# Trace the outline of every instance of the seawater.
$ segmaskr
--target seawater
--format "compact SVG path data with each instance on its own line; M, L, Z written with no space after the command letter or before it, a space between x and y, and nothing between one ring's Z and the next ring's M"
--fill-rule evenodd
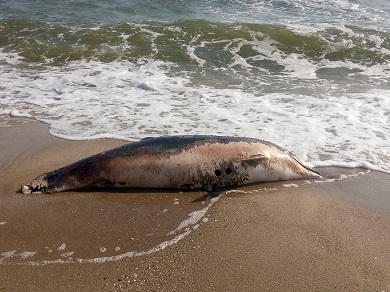
M301 159L315 166L336 166L361 167L390 172L390 63L390 9L385 0L353 0L311 1L307 0L229 1L65 1L19 1L0 1L0 116L28 116L49 124L51 134L70 140L110 137L126 139L131 141L150 136L182 134L212 134L256 137L273 142L290 150Z

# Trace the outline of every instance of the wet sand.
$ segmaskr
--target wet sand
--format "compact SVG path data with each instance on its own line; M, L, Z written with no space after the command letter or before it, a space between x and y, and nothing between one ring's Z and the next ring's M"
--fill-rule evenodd
M321 170L327 179L320 182L293 181L261 184L238 188L231 192L221 192L218 200L209 200L204 192L187 192L152 190L100 189L45 195L23 195L18 192L20 186L44 172L52 170L89 155L127 143L119 140L105 139L90 141L67 141L50 136L46 125L36 122L25 123L19 119L11 119L11 127L0 127L0 291L390 291L390 178L388 174L358 169L326 168Z

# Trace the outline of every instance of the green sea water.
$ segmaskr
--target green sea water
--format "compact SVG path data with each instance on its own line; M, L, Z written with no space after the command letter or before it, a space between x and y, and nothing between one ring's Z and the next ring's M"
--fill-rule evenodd
M296 150L297 155L318 165L362 165L387 171L390 169L390 151L387 137L390 130L390 9L385 0L346 0L316 1L304 0L226 1L99 1L19 1L0 1L0 116L29 116L48 123L52 134L69 139L88 139L92 137L114 137L132 140L152 135L187 133L200 134L209 133L258 137Z

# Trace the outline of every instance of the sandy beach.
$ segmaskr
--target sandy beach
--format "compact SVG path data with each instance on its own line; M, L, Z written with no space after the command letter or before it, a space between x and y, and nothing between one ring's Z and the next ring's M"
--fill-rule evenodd
M0 291L390 291L390 176L384 173L359 169L327 168L320 169L325 178L319 181L292 181L260 184L242 187L211 194L211 200L205 192L187 192L155 190L99 189L51 194L21 195L19 187L45 172L50 171L87 156L127 143L119 140L105 139L86 141L68 141L51 136L46 125L38 122L13 118L0 131Z

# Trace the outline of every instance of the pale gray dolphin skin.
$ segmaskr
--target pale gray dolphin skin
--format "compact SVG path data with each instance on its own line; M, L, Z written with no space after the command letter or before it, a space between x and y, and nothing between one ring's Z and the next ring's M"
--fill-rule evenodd
M148 138L97 154L56 170L41 175L29 184L22 186L22 192L27 195L36 192L50 193L99 186L122 186L132 188L176 188L199 189L210 191L216 188L263 182L285 180L309 178L321 178L320 173L306 166L288 151L272 143L254 138L197 135L193 136L168 136L153 138Z

